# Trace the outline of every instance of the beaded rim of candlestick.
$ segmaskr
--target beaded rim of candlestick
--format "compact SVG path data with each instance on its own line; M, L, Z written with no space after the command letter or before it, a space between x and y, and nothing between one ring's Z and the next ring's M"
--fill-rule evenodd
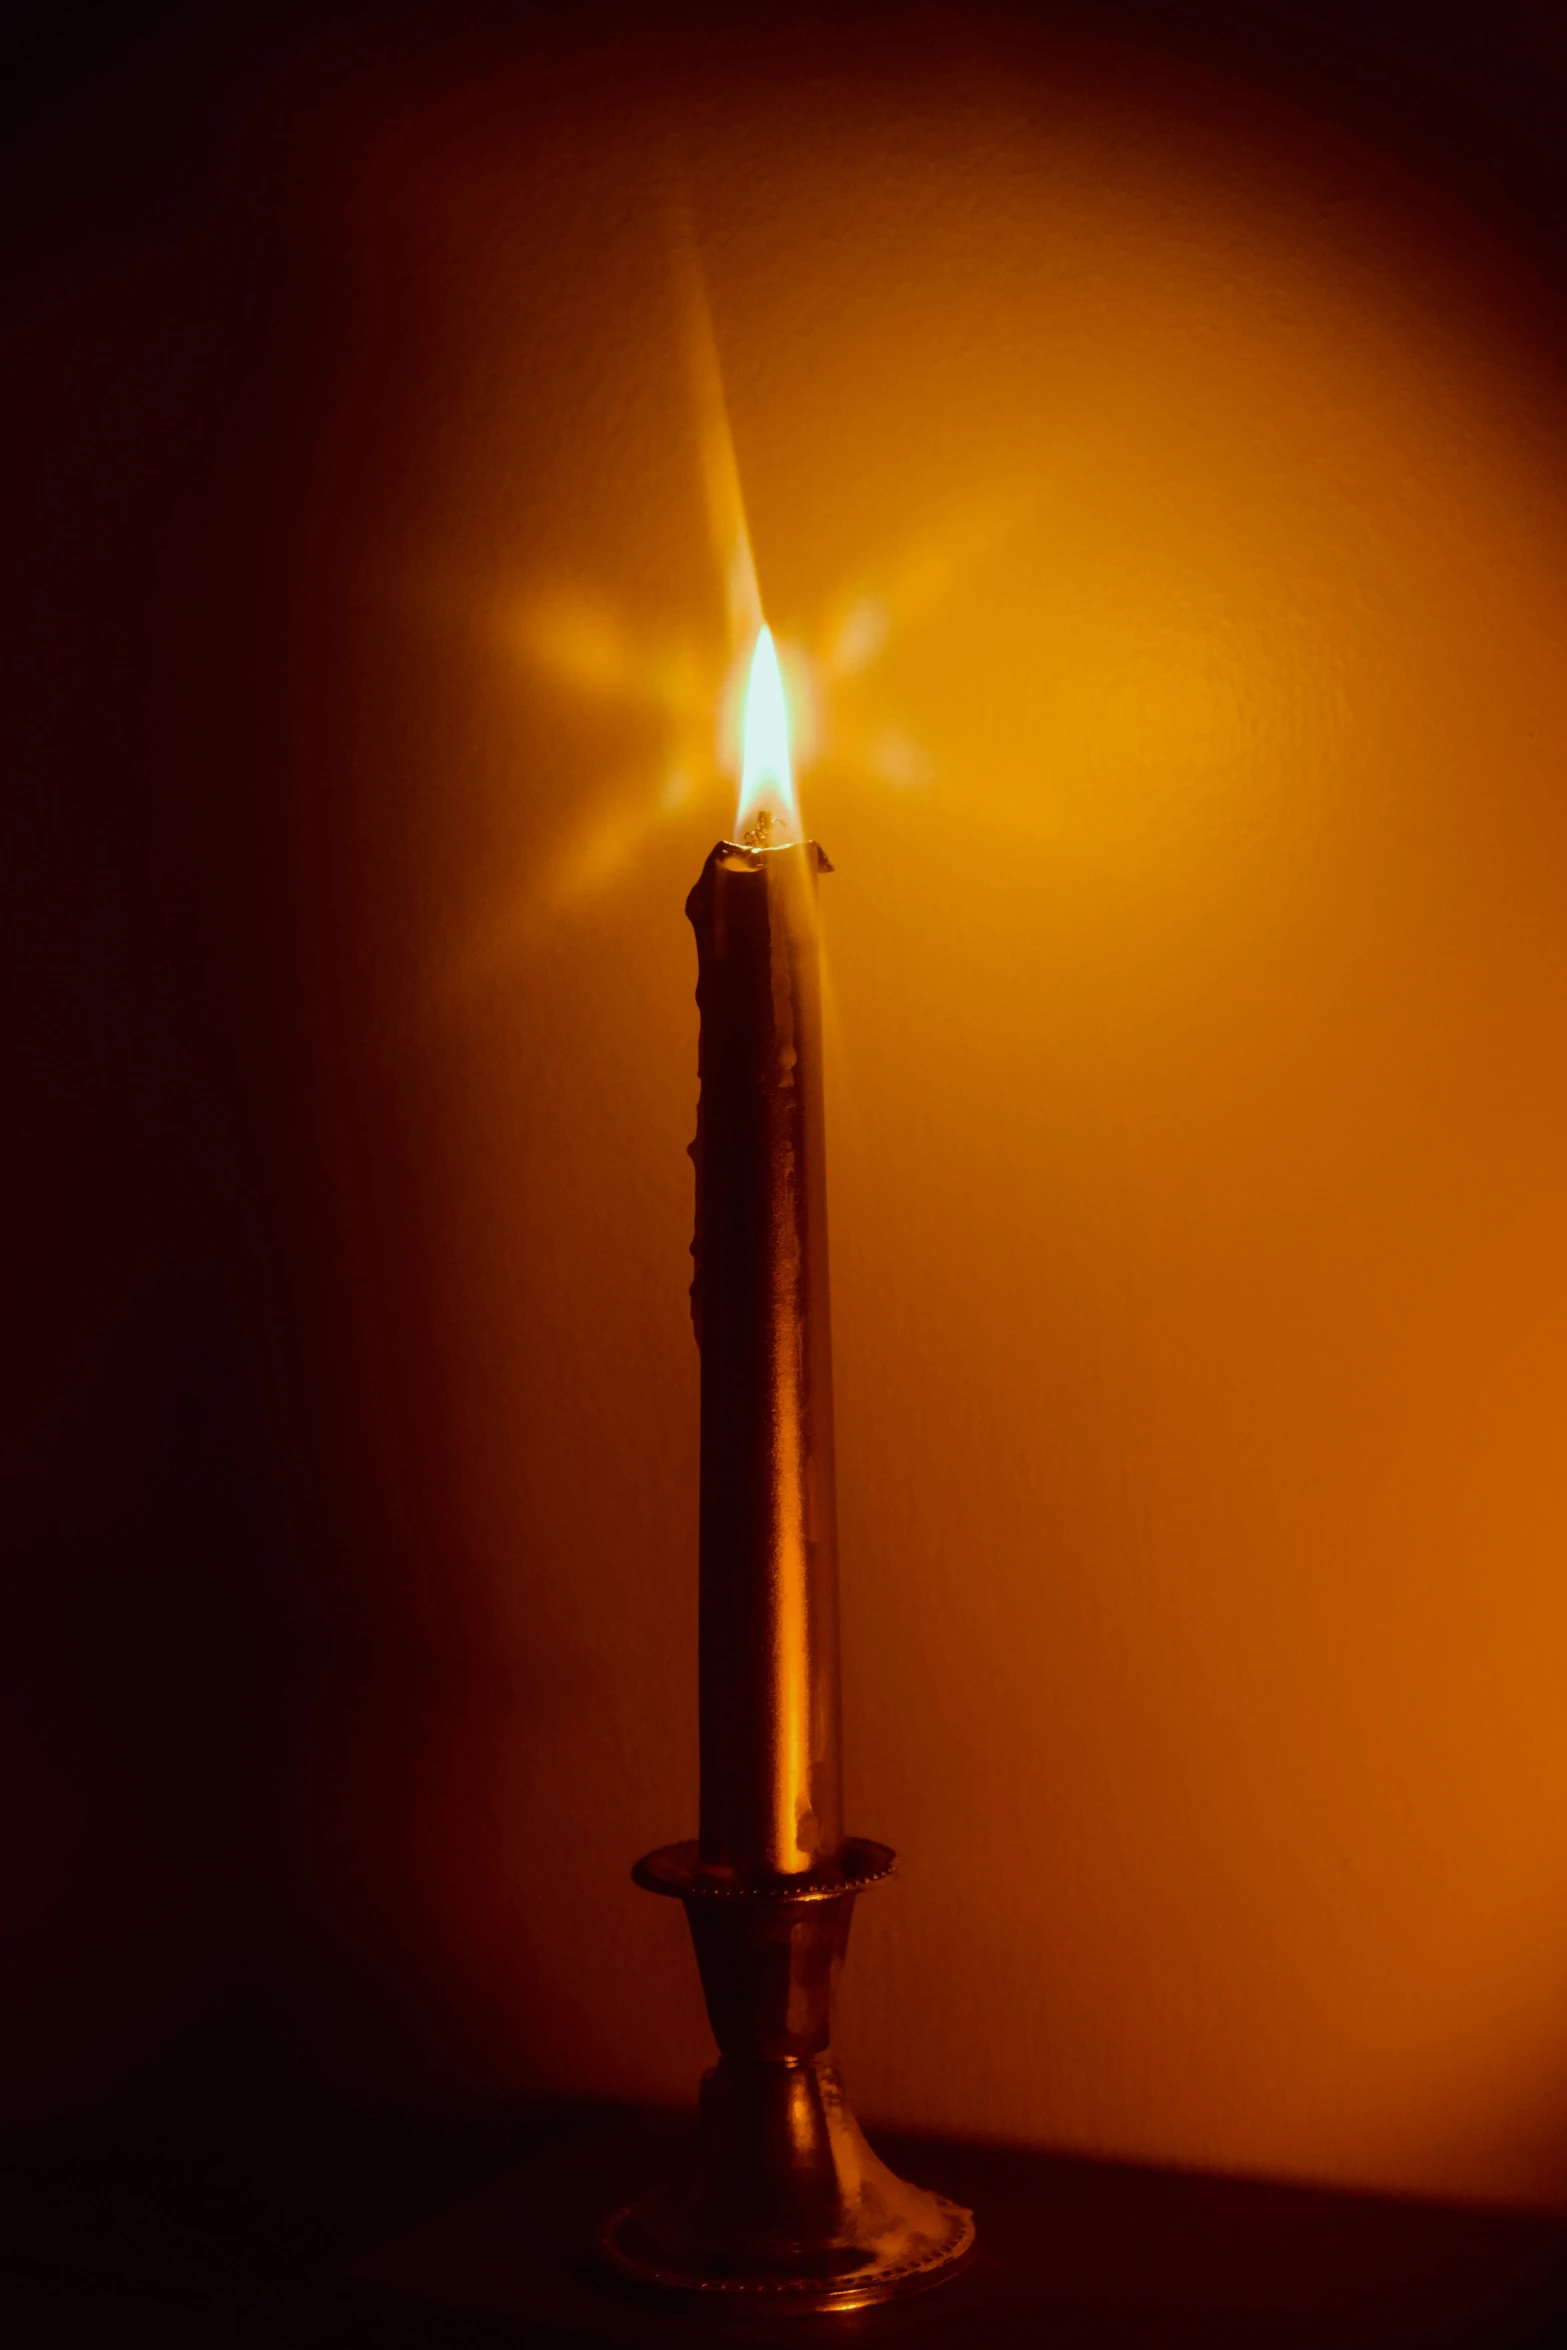
M632 2292L652 2287L661 2296L675 2295L690 2309L743 2305L808 2313L850 2312L888 2298L906 2297L944 2281L972 2259L976 2234L972 2211L926 2190L923 2197L947 2225L946 2239L922 2253L882 2261L870 2260L833 2278L803 2270L793 2275L782 2269L716 2274L629 2252L623 2239L637 2221L639 2205L629 2204L602 2223L597 2240L598 2256L611 2280Z
M894 1849L868 1838L847 1837L840 1857L829 1867L796 1874L741 1875L702 1861L697 1840L686 1840L656 1849L637 1861L631 1872L633 1881L643 1890L679 1899L727 1902L829 1902L889 1879L899 1865Z

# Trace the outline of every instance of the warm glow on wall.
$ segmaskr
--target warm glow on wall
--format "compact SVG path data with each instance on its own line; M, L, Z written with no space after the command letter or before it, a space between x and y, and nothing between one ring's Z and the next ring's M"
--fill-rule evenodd
M905 1883L857 1925L845 2049L867 2110L925 2126L1432 2190L1567 2197L1564 1338L1567 1334L1567 964L1563 961L1567 394L1522 270L1441 198L1337 140L1199 84L1117 89L1069 67L1020 96L983 79L965 104L764 84L687 125L685 227L671 231L663 151L610 114L518 152L511 91L401 95L318 174L322 237L357 306L319 467L302 638L336 665L305 692L299 761L333 815L308 842L312 1033L335 1206L321 1250L352 1572L406 1607L410 1658L321 1736L340 1840L374 1881L341 1898L367 1948L399 1935L429 2034L484 2079L679 2097L705 2046L677 1920L622 1890L625 1857L685 1830L694 1786L695 1355L685 1309L696 1030L683 892L735 805L713 715L747 662L759 731L745 752L747 802L792 815L781 676L760 612L808 659L821 707L807 811L836 868L825 917L849 1806L911 1855ZM391 1721L420 1724L415 1785L377 1772Z

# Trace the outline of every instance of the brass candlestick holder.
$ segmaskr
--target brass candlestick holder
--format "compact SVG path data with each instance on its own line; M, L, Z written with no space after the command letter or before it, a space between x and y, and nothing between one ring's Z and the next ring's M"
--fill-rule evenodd
M832 2006L857 1895L893 1872L890 1848L843 1834L835 1503L817 901L825 857L799 833L788 776L784 696L767 630L759 637L747 705L746 774L763 770L752 722L775 748L764 778L784 822L766 812L710 854L687 908L698 940L700 1029L694 1315L701 1352L700 1839L652 1852L632 1872L643 1888L684 1902L720 2060L702 2082L697 2159L691 2177L618 2213L602 2230L601 2253L616 2276L709 2307L850 2308L937 2282L966 2257L975 2233L968 2212L894 2177L865 2143L830 2052Z
M677 1844L652 1853L632 1873L643 1888L684 1900L720 2059L702 2080L696 2160L690 2177L619 2212L601 2231L602 2254L623 2279L697 2307L765 2306L803 2311L846 2310L933 2285L958 2268L972 2248L975 2227L968 2211L896 2177L871 2150L852 2111L830 2050L831 2012L856 1896L892 1874L896 1856L884 1845L851 1837L835 1867L784 1880L742 1877L703 1867L696 1844Z

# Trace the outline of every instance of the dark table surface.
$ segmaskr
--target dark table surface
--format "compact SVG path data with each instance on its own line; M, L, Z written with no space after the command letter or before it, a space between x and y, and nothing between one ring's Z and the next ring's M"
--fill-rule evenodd
M598 2218L678 2162L690 2125L684 2116L560 2102L451 2114L293 2113L207 2138L176 2115L138 2135L78 2121L0 2148L0 2340L11 2350L59 2350L79 2344L187 2350L463 2350L489 2343L633 2345L841 2340L886 2346L1028 2343L1293 2350L1426 2345L1521 2350L1567 2345L1567 2218L1452 2207L935 2140L879 2140L895 2167L975 2208L980 2248L971 2269L923 2297L854 2315L735 2322L647 2310L601 2289L587 2260Z

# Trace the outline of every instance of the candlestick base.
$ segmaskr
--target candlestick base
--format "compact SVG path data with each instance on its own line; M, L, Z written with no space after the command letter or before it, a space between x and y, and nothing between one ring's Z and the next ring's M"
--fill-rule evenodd
M855 2307L924 2289L956 2271L973 2247L972 2215L943 2198L898 2179L870 2149L849 2104L829 2048L831 2007L857 1893L891 1874L896 1859L888 1847L850 1838L838 1864L803 1876L755 1879L701 1865L695 1844L667 1847L639 1863L633 1875L643 1887L684 1900L721 2060L702 2081L697 2156L690 2179L654 2193L613 2216L600 2232L600 2256L617 2280L700 2308L759 2306L805 2312Z

